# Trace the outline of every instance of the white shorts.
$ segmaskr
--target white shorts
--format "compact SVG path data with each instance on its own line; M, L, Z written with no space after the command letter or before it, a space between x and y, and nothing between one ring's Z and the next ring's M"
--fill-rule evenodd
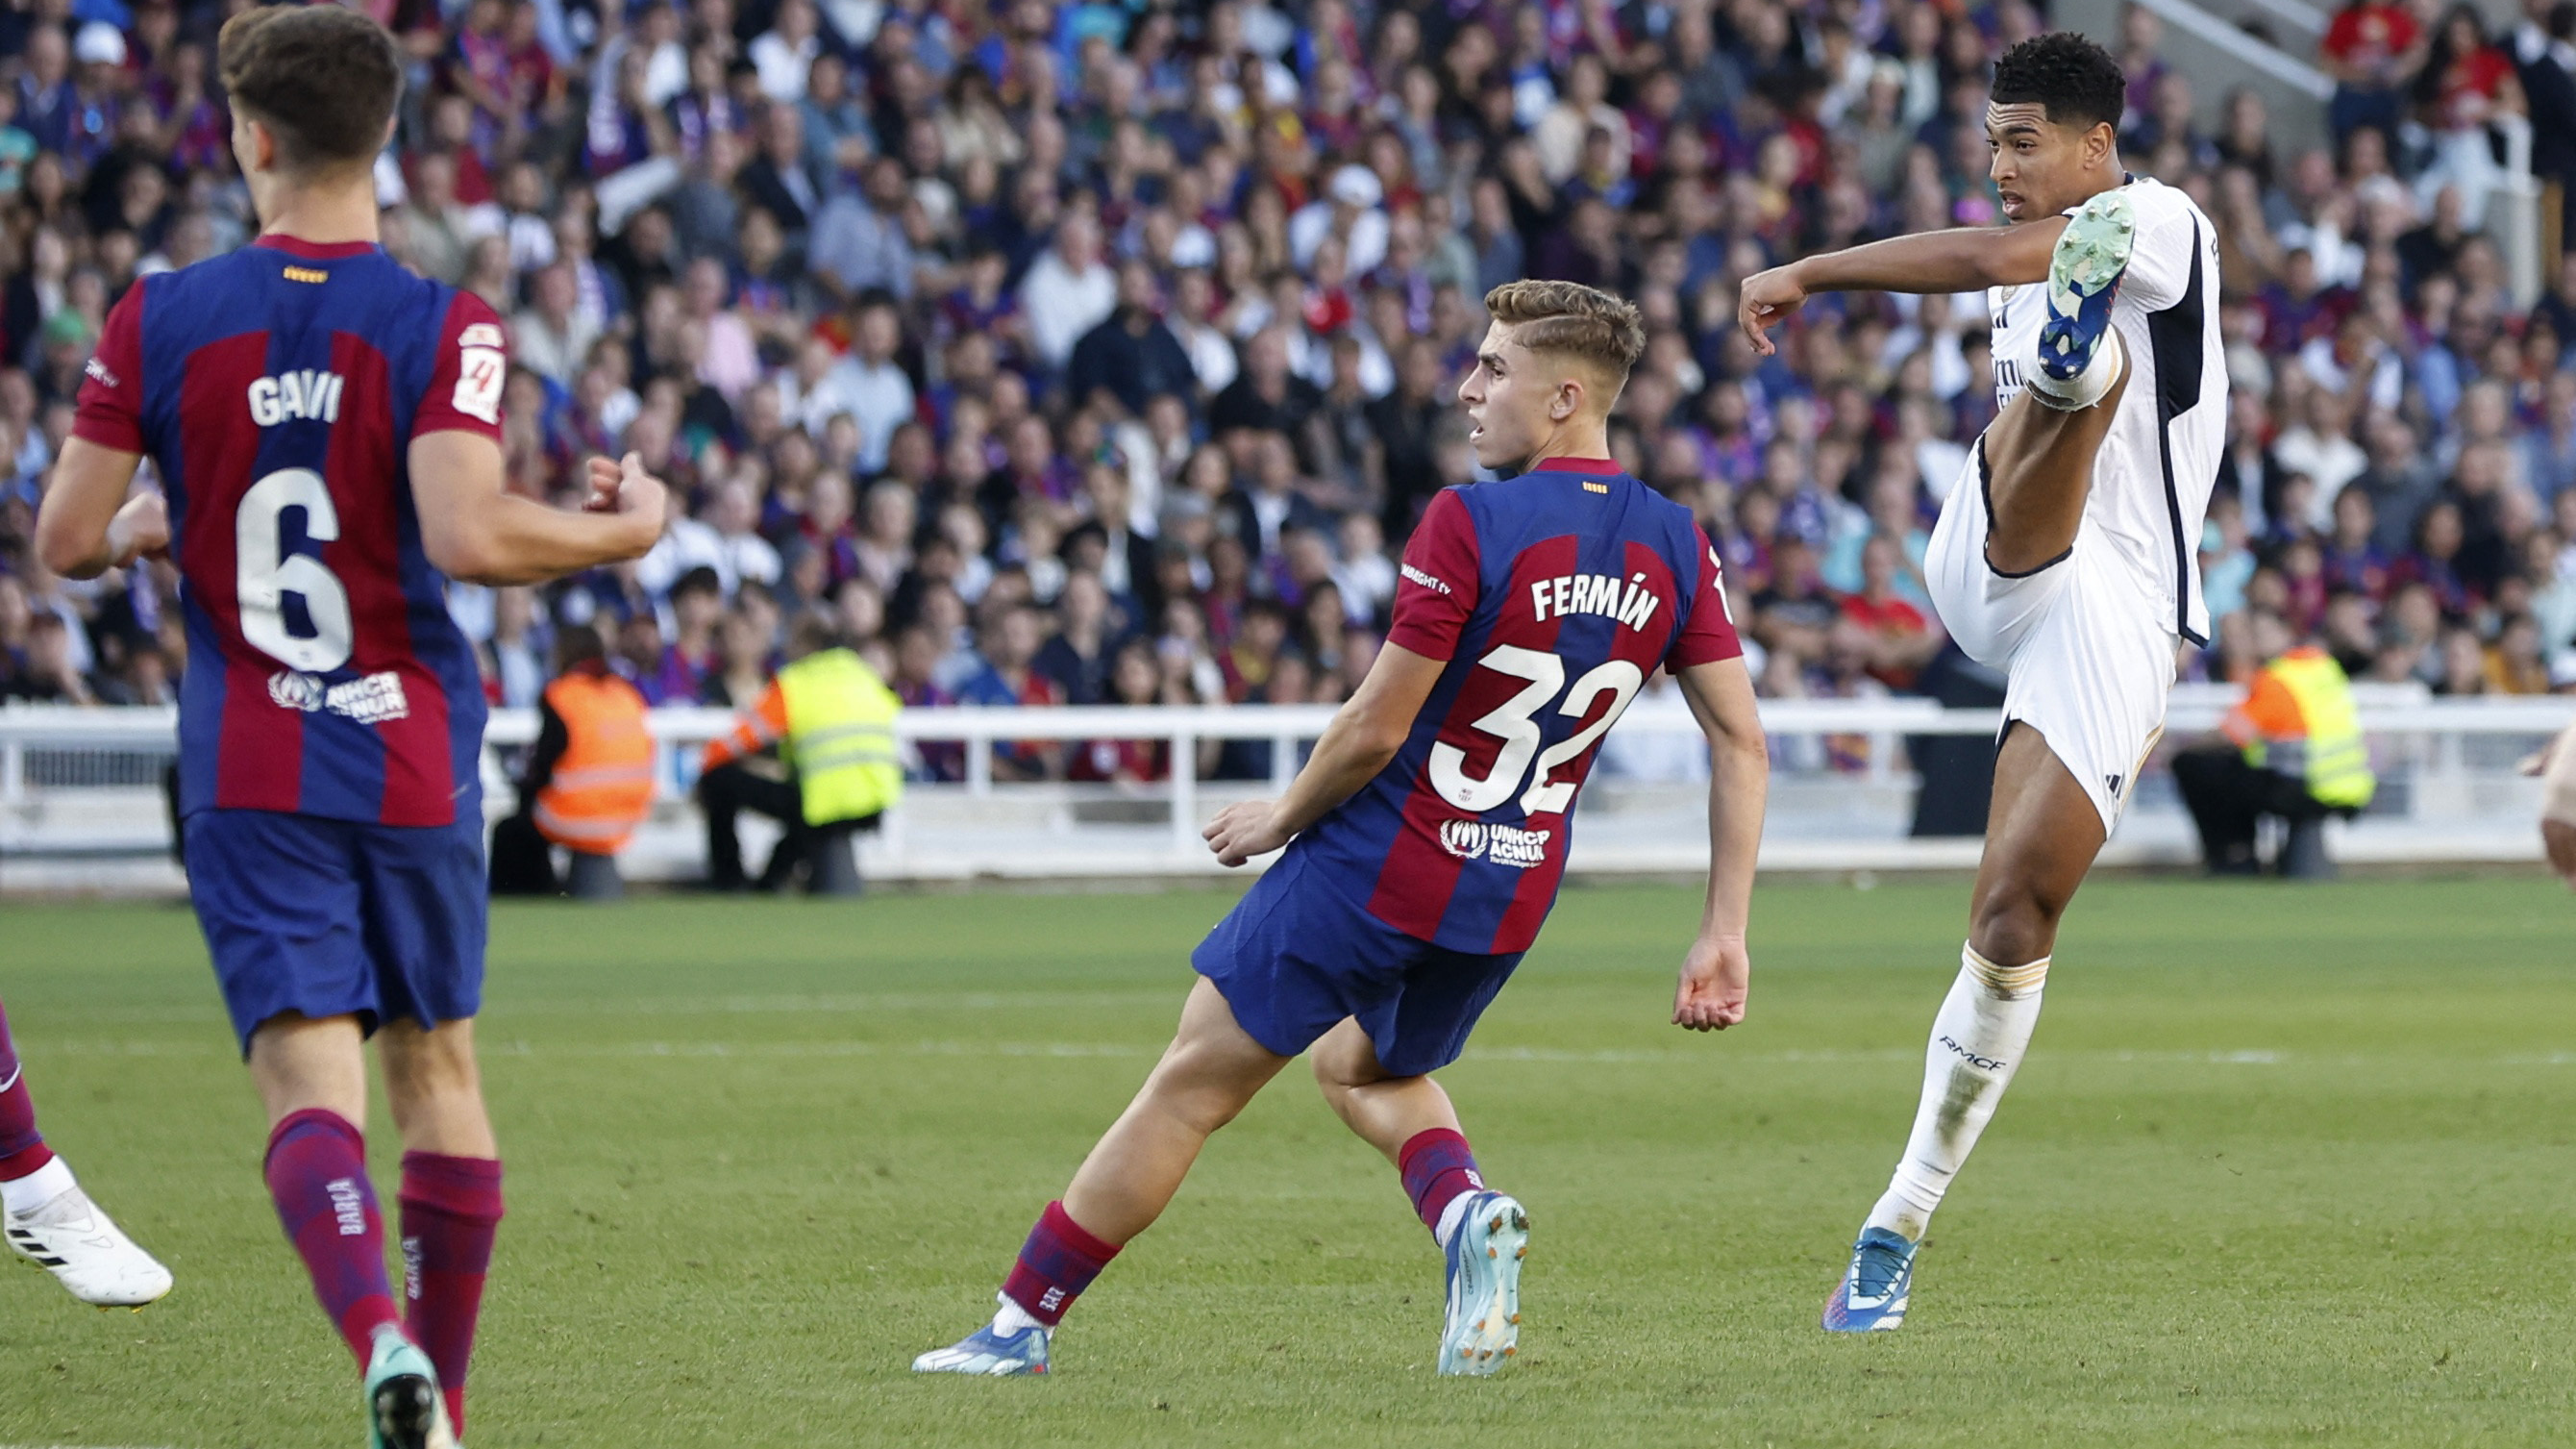
M1927 584L1941 622L1967 655L2008 675L2003 717L2032 726L2073 775L2101 814L2106 835L2115 826L2143 763L2162 733L2168 695L2175 678L2178 642L2152 592L2087 519L2067 554L2027 574L2005 575L1991 568L1985 552L1990 523L1981 439L1941 511L1925 557Z

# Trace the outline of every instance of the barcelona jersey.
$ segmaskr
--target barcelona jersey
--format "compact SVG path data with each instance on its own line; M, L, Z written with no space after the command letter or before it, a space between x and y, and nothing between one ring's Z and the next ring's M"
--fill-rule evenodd
M474 652L445 610L443 579L425 554L406 461L412 439L446 429L499 438L506 344L498 318L480 298L413 275L373 243L313 244L273 234L221 257L137 281L112 309L80 395L75 433L105 448L150 456L167 497L189 652L180 694L180 810L249 809L387 826L439 826L479 817L478 761L485 709Z
M1397 931L1452 951L1492 954L1527 950L1553 903L1566 863L1575 801L1603 737L1657 667L1678 670L1742 654L1727 608L1718 560L1691 513L1602 460L1550 459L1513 479L1450 488L1435 496L1404 553L1388 643L1447 664L1403 746L1380 774L1290 844L1298 866Z

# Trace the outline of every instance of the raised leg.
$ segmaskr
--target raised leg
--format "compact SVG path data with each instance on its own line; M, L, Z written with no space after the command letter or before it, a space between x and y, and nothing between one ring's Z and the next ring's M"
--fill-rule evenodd
M2049 406L2028 390L2006 407L1982 437L1991 523L1986 547L1989 565L2002 574L2026 574L2048 565L2072 548L2089 493L2094 461L2129 381L2124 374L2098 405L2070 411Z

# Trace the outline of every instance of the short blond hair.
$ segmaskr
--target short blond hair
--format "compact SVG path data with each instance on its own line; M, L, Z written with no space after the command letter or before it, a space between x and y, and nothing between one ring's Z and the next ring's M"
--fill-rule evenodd
M1521 280L1497 286L1486 294L1484 307L1493 320L1513 327L1513 339L1531 351L1578 359L1598 369L1616 393L1645 351L1646 341L1639 310L1632 302L1604 290L1569 281Z

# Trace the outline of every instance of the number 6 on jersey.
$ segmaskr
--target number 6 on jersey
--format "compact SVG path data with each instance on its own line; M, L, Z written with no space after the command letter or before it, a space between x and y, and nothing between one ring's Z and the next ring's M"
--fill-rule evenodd
M339 520L324 479L312 469L288 468L262 476L244 495L236 515L237 574L236 593L244 641L297 670L315 674L337 669L352 656L354 641L350 601L343 583L316 556L285 551L284 516L289 509L304 510L304 536L318 544L339 538ZM290 593L300 599L313 633L301 637L290 629L283 602Z

